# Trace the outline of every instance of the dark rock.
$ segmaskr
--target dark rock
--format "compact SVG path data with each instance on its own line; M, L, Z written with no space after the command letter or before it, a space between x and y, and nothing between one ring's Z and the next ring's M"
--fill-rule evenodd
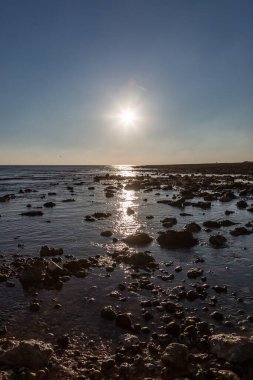
M174 321L172 321L168 323L166 327L166 333L173 335L177 335L176 336L180 334L180 326Z
M178 231L170 230L160 234L157 240L160 246L166 248L170 249L171 248L190 248L198 244L198 239L194 238L191 232L185 231Z
M64 349L66 349L69 345L69 336L66 334L62 336L57 339L57 344Z
M46 272L46 264L43 260L39 259L28 259L22 269L20 270L19 275L20 282L24 285L37 285L44 280L44 279Z
M192 269L188 270L187 275L188 278L193 279L197 278L198 277L202 276L203 272L203 269L197 268L190 268Z
M246 201L242 200L241 200L237 202L236 205L239 209L244 209L248 207L248 205Z
M201 229L201 228L197 223L193 222L188 224L184 227L184 230L192 233L196 233L202 230Z
M150 236L145 233L140 232L138 233L137 231L137 233L129 235L125 238L123 240L126 244L130 245L134 245L139 246L146 245L152 242L154 240Z
M2 203L10 201L11 199L15 199L15 195L13 194L7 194L5 195L0 197L0 202L2 202Z
M38 216L42 216L43 214L43 212L41 211L36 210L32 210L30 211L24 212L19 215L24 216L32 216L30 217Z
M209 241L212 246L216 248L220 248L223 247L227 240L223 235L217 234L218 235L214 235L210 236Z
M30 310L30 311L34 312L38 312L40 309L40 304L38 302L35 302L31 303L29 308Z
M224 318L224 316L221 312L215 311L211 313L211 317L216 320L218 321L222 321Z
M132 208L128 207L127 210L127 215L129 215L129 216L135 213L135 212Z
M40 256L43 257L54 256L58 255L62 255L63 253L63 249L61 248L50 248L47 246L42 246L40 250Z
M114 320L116 318L116 314L112 306L110 305L106 306L101 310L101 317L107 320Z
M111 216L111 213L97 212L96 212L91 216L94 217L96 219L103 219L107 218Z
M43 206L46 208L52 208L56 206L57 205L53 202L46 202L46 204L45 202Z
M179 370L179 372L187 370L188 361L189 353L187 346L183 344L176 343L172 343L167 346L165 350L162 354L161 359L164 365L170 368L170 369Z
M244 227L238 227L233 230L231 231L230 232L231 235L236 237L242 235L247 235L252 233L252 232L248 230Z
M226 210L225 213L225 215L229 215L234 213L234 211Z
M215 221L206 221L202 224L207 228L220 228L220 226L219 222Z
M190 290L186 293L186 297L189 301L193 301L197 299L198 297L199 299L199 295L196 291L192 290Z
M222 220L220 221L219 222L220 226L224 227L228 227L236 224L238 224L229 220Z
M169 228L175 225L176 223L177 225L177 219L173 217L168 217L166 218L161 221L163 225L165 228Z
M131 314L127 313L121 313L123 314L118 314L115 321L116 325L123 329L130 330L132 330L132 321Z
M225 286L222 286L216 285L212 287L215 291L217 293L227 293L227 286L223 285Z
M139 267L150 266L148 265L153 264L155 263L155 259L149 253L145 252L138 252L131 254L124 257L124 262Z
M101 232L101 236L107 237L111 237L112 236L112 232L110 230L106 230L106 231Z
M8 367L15 368L27 367L33 369L38 369L46 367L48 365L50 357L52 356L53 352L51 345L45 343L40 341L34 340L26 340L20 341L12 340L8 340L5 345L5 349L0 351L0 364Z

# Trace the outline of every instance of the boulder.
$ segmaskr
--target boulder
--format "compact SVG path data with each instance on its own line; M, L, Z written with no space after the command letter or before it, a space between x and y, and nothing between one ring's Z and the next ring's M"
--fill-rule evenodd
M253 360L253 337L246 337L238 335L230 334L218 334L216 335L212 335L209 339L210 346L211 352L221 359L224 359L230 362L239 363L250 360Z
M155 259L149 253L145 252L137 252L125 257L124 262L139 267L149 266L151 264L155 264Z
M121 313L116 316L116 320L115 321L116 325L123 329L130 330L132 330L132 319L131 314L127 313Z
M103 309L102 309L100 314L103 319L110 320L114 320L116 318L116 314L112 306L110 305L106 306L104 306Z
M19 275L20 282L24 285L37 285L44 280L44 279L46 272L46 268L47 266L44 260L40 259L28 259L23 267L20 272Z
M190 269L189 269L187 273L187 277L191 279L194 279L198 277L202 276L203 273L203 269L197 268L192 268Z
M214 235L210 236L209 241L211 245L215 248L219 248L223 247L227 240L223 235L217 234L218 235Z
M146 245L152 242L153 240L154 239L147 234L142 232L137 232L137 233L129 235L125 238L123 240L126 244L130 245L141 246Z
M238 227L233 230L231 231L230 232L231 235L236 237L242 235L246 235L251 234L251 231L247 229L244 227Z
M193 222L188 224L184 227L184 230L192 233L196 233L202 230L201 229L201 228L197 223Z
M43 212L38 210L34 210L30 211L24 212L19 215L24 216L32 216L30 217L38 216L42 216L43 214Z
M169 368L178 371L179 375L181 371L183 372L187 369L189 352L187 346L183 344L176 343L172 343L167 346L165 350L162 354L161 359L164 365Z
M161 247L168 248L168 249L181 248L190 248L198 244L198 239L193 237L192 233L188 231L182 231L168 230L170 231L162 232L157 239L157 241Z
M40 256L43 257L54 256L58 255L62 255L63 253L63 249L61 248L50 248L47 246L42 246L40 250Z
M52 208L56 206L57 205L53 202L46 202L43 206L46 208Z
M43 368L47 366L50 358L52 356L53 352L52 346L43 342L35 340L27 340L19 341L13 340L9 340L4 342L4 344L0 344L0 360L0 364L9 367L13 368L27 367L33 369L39 369ZM5 346L3 349L1 346Z

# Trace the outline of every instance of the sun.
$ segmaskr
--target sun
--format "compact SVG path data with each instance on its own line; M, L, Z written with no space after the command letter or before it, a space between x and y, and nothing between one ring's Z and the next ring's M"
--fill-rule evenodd
M134 125L137 119L137 115L135 111L132 109L128 108L126 109L122 109L119 115L119 117L120 123L126 126L130 126Z

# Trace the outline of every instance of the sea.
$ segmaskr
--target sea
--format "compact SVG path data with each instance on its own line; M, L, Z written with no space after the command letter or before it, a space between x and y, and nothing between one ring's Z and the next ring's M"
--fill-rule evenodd
M203 228L198 234L200 243L191 249L166 250L161 248L155 240L162 228L161 220L167 217L177 217L177 223L173 228L180 231L187 223L195 222L201 225L206 220L225 220L225 209L235 211L228 218L242 226L253 220L252 214L236 207L236 199L228 204L213 200L211 210L205 210L188 206L183 210L188 216L180 216L178 208L156 203L160 199L171 199L179 193L179 189L165 190L160 189L150 192L126 190L125 183L137 176L140 178L161 176L156 170L127 166L0 166L0 197L9 194L15 194L13 198L6 202L0 202L0 254L2 259L11 258L15 255L26 255L38 257L41 246L64 248L64 255L72 255L78 259L98 255L105 257L116 249L123 249L126 245L121 241L127 235L137 232L145 232L154 238L153 242L146 248L160 264L162 272L173 272L169 265L182 266L182 272L177 273L173 286L185 284L185 272L193 267L201 265L210 285L226 285L229 293L219 296L220 307L232 320L237 318L239 313L252 313L253 297L253 234L235 238L229 234L230 228L222 226L219 230L227 239L226 248L215 249L209 245L209 235ZM103 297L117 288L117 284L126 280L129 276L128 269L123 266L115 270L114 276L110 279L107 273L101 270L96 272L83 284L80 279L74 279L67 284L63 293L46 291L41 295L46 305L52 297L59 300L66 305L63 317L53 317L48 311L44 313L41 323L47 323L56 329L59 324L69 330L83 326L83 315L87 301L93 298L98 301L94 310L89 306L90 313L86 314L86 325L96 334L99 329L98 316ZM7 320L13 328L31 317L24 307L30 302L31 295L25 293L18 281L13 279L16 290L7 288L0 282L0 319ZM84 218L96 212L111 213L110 217L91 223ZM30 210L42 210L43 216L28 217L20 214ZM116 186L117 190L113 197L107 198L104 189L109 186ZM112 230L114 240L101 236L101 231ZM130 296L128 308L135 309L135 300L138 295L132 293L132 304ZM121 176L122 182L119 187L119 181L113 181L109 176ZM50 208L43 207L46 202L54 202L56 207ZM189 308L197 308L198 304L189 304ZM135 212L130 215L127 211L129 207ZM203 259L203 264L196 264L199 258ZM96 177L103 176L102 180L96 182ZM247 201L253 203L250 197ZM151 214L153 219L147 219ZM78 303L73 294L79 299Z

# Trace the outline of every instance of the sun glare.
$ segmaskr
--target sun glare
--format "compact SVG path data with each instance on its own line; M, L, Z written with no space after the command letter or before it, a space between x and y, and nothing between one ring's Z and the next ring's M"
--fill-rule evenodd
M135 111L131 109L123 109L120 113L119 117L120 121L120 123L126 126L130 126L134 125L137 119L137 116Z

